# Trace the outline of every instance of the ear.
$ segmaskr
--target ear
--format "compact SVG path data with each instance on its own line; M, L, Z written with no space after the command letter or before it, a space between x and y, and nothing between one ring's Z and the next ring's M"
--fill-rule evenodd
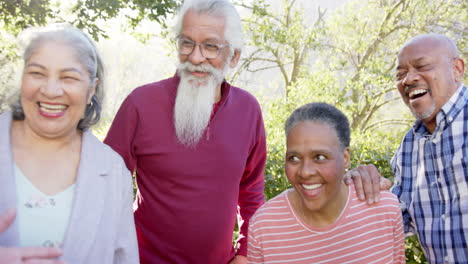
M345 148L343 155L344 153L344 168L347 169L350 167L350 150L348 146L347 148Z
M99 84L99 79L97 78L95 78L94 81L93 81L89 91L87 100L87 104L90 104L95 93L97 85Z
M454 67L454 73L455 81L458 83L463 81L464 72L465 70L465 66L464 61L460 58L455 58L452 63Z
M240 58L240 54L241 54L240 50L236 50L238 49L234 50L234 54L230 62L230 67L232 68L236 67L237 64Z

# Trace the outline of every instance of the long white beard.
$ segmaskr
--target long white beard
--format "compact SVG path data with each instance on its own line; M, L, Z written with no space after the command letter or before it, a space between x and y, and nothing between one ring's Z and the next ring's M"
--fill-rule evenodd
M208 64L194 65L188 62L178 64L178 72L180 77L180 81L177 92L174 109L174 122L177 137L182 144L189 147L194 147L200 140L210 120L217 88L224 80L225 73L228 67L224 67L224 70L219 70ZM210 74L204 78L198 78L190 74L189 71L194 71L209 72Z

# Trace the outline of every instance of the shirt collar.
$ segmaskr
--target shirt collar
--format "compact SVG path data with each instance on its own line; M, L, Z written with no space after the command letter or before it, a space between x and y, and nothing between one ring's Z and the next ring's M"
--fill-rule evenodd
M460 86L443 106L439 112L436 117L436 130L440 129L441 125L445 124L444 126L450 125L466 104L468 100L468 88L461 84ZM430 133L429 132L422 121L423 120L416 120L413 126L413 134L425 135Z

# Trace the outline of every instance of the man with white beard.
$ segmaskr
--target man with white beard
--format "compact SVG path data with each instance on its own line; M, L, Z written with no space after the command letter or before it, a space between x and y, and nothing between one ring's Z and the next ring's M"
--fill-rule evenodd
M246 263L248 221L255 211L264 201L263 189L264 181L263 173L266 157L265 132L260 108L256 99L246 91L232 86L224 80L225 73L238 63L242 46L242 30L239 16L232 3L226 0L187 0L181 8L176 29L176 39L180 62L174 77L137 88L124 100L104 141L123 157L129 170L135 171L138 189L135 205L135 221L138 238L141 263L188 263L193 264ZM241 218L240 238L237 251L232 244L233 231L238 214Z

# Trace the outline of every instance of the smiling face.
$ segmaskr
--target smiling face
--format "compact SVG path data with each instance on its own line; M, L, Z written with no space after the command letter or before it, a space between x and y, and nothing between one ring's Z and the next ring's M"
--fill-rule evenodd
M223 45L219 50L219 54L216 58L208 59L201 54L201 46L197 45L189 55L179 55L179 59L181 63L189 62L193 65L208 65L222 72L228 66L233 67L236 65L240 54L238 50L234 52L233 56L230 56L230 49L224 35L225 29L225 21L224 17L201 13L198 13L190 9L184 16L179 37L201 44L202 43L216 45L218 44ZM188 72L196 78L204 78L211 73L203 71L191 70Z
M77 124L83 118L86 104L90 103L97 81L91 81L89 74L77 59L74 50L68 45L60 42L50 41L42 42L25 63L22 77L21 96L21 102L25 116L24 124L26 129L30 130L37 135L48 138L65 137L77 132Z
M295 189L294 195L298 203L299 210L303 210L306 215L318 215L332 218L339 215L346 203L347 195L347 189L342 180L345 170L349 165L350 156L348 148L343 148L340 142L336 132L330 125L321 122L311 121L303 121L294 125L289 131L287 138L287 147L285 165L286 174L289 181Z
M442 107L450 98L459 86L460 66L460 59L455 58L454 52L443 40L435 38L426 37L424 38L417 38L403 47L398 56L397 77L397 87L401 95L403 100L416 118L422 120L430 130L435 127L435 117Z

